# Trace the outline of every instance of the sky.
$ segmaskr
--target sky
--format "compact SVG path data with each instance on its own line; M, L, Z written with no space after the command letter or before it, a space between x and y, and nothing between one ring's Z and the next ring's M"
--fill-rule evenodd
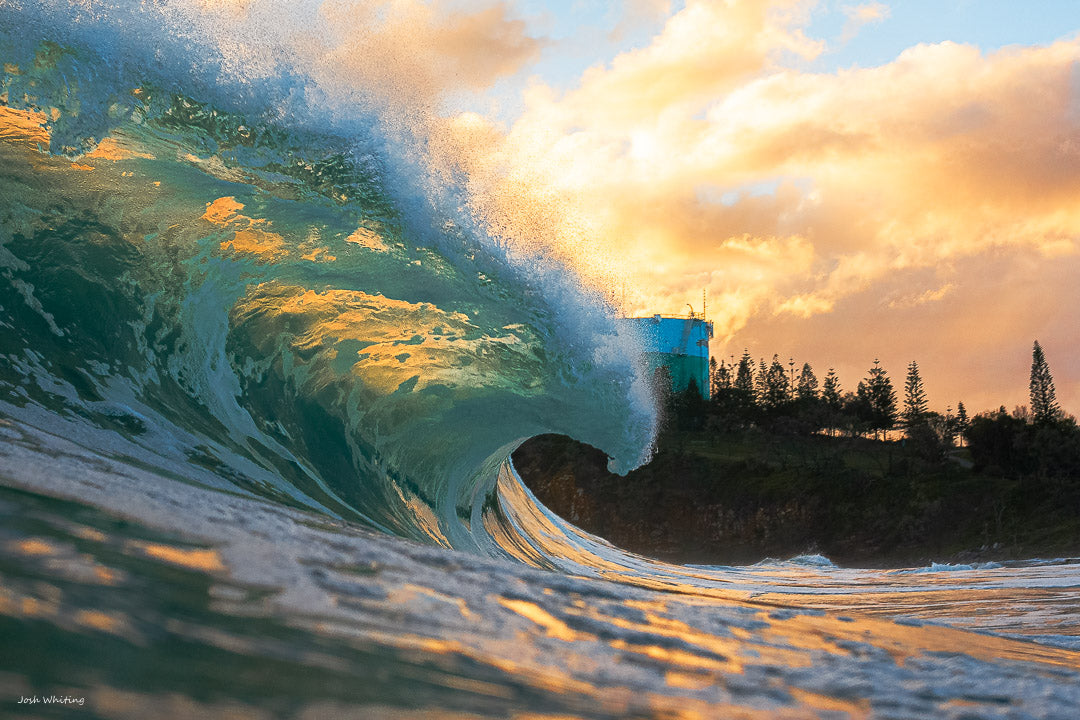
M932 406L942 411L963 401L969 412L1025 404L1033 340L1043 344L1065 410L1080 413L1080 47L1080 5L1070 2L1025 3L952 0L859 3L744 0L602 2L530 0L502 5L515 31L537 43L480 92L440 95L452 156L469 174L478 211L497 233L572 257L636 314L701 312L703 291L716 332L711 350L721 359L742 354L811 363L821 377L832 366L851 391L878 358L901 390L908 362L918 362Z
M811 363L820 377L835 367L845 390L852 390L877 358L901 390L908 362L918 362L932 408L942 411L962 400L969 412L1025 404L1033 340L1043 344L1064 409L1080 414L1080 5L1072 0L1026 3L988 0L816 1L812 0L328 0L317 7L329 30L304 36L326 88L348 88L422 124L434 169L467 179L471 208L488 231L510 245L539 250L556 261L570 261L633 315L701 312L703 293L716 331L711 350L719 359L742 354ZM256 12L259 3L236 0L243 12Z

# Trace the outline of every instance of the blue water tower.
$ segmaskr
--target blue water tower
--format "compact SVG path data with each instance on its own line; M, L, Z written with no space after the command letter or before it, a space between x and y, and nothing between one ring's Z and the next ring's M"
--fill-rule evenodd
M642 339L649 369L655 372L659 367L666 367L671 378L673 393L683 391L694 382L704 398L709 398L710 391L709 372L709 341L713 335L713 324L695 315L692 307L688 316L662 316L658 314L650 317L625 318L623 321L631 324Z

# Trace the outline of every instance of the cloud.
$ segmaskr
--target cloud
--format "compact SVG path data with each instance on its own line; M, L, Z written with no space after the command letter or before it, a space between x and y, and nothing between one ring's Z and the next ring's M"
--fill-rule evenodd
M950 282L936 289L927 290L918 294L906 294L889 301L888 308L906 308L939 301L955 289L955 284Z
M460 94L474 94L491 88L498 80L514 75L539 57L548 41L533 35L525 20L516 15L514 0L316 0L307 3L290 0L198 0L193 3L162 0L150 4L161 24L180 37L191 37L193 43L207 43L219 57L219 72L238 80L284 76L291 82L301 78L312 102L377 112L390 116L407 112L423 120Z
M749 347L757 355L793 355L799 362L808 361L820 372L834 365L846 390L852 390L877 357L897 385L908 362L918 361L932 408L941 410L962 400L970 413L1005 405L1009 409L1027 402L1032 340L1053 348L1047 351L1063 406L1075 413L1080 406L1080 360L1074 348L1080 290L1074 279L1080 271L1080 254L1049 262L1041 261L1021 248L1004 248L968 258L957 273L930 268L894 271L863 291L839 299L830 312L801 317L789 313L757 316L733 336L727 348ZM947 275L952 288L937 300L913 302L917 288L929 288L928 297ZM712 349L726 356L725 345L719 343Z
M486 90L498 79L515 73L538 57L545 43L540 39L530 36L525 21L514 17L507 2L485 2L478 8L463 9L449 0L422 2L418 0L332 0L321 5L319 11L331 36L322 40L319 69L326 88L353 88L373 93L382 101L429 106L455 92Z
M584 72L580 87L555 101L535 94L531 112L550 120L551 103L558 106L558 117L565 123L602 128L606 132L615 129L632 129L643 124L651 128L668 113L689 106L699 107L704 102L729 91L770 64L781 52L790 52L809 58L821 53L823 46L806 38L799 29L791 27L792 19L804 2L718 2L711 0L691 0L682 11L674 15L650 46L618 55L609 67L596 66Z
M778 63L784 52L812 58L822 47L807 38L795 24L808 6L805 2L726 2L695 0L673 16L649 46L617 56L609 66L594 66L584 73L579 86L563 94L537 83L526 94L526 110L507 135L497 138L484 132L482 149L457 140L438 139L436 147L457 149L449 157L460 158L471 178L478 213L500 234L530 244L538 227L546 243L561 247L571 246L590 268L617 265L612 256L651 261L652 266L664 267L662 247L673 244L684 249L690 240L670 225L682 216L692 225L718 211L694 199L694 186L711 180L708 169L694 166L692 141L708 127L697 116L718 97L725 97ZM449 134L462 127L475 137L476 122L453 122L447 124ZM621 231L630 225L635 229L627 235ZM677 267L684 258L671 256Z

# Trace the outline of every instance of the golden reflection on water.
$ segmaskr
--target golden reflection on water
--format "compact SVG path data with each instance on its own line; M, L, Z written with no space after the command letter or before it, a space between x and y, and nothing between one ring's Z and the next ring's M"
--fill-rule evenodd
M57 553L57 549L49 543L43 540L35 538L31 538L14 543L17 551L25 555L52 555Z
M364 388L385 395L401 388L408 380L411 392L431 385L485 387L500 377L496 371L506 362L505 353L516 353L525 369L538 362L518 335L507 327L501 336L483 335L464 313L444 310L429 302L415 303L355 290L329 288L322 292L274 281L252 286L230 312L233 326L251 322L291 328L288 348L307 357L319 353L321 362L308 364L304 374L320 388L337 381L347 372L362 381ZM280 347L259 347L270 356L279 351ZM449 402L430 396L425 403ZM266 333L276 343L279 333Z
M50 108L49 112L16 109L0 104L0 141L26 144L34 147L49 148L51 137L47 125L50 121L55 122L60 118L59 108ZM113 162L136 159L154 160L155 156L146 151L133 138L120 134L103 138L93 150L81 156L80 160L69 165L73 170L88 171L96 169L97 165L90 161L105 160Z
M452 545L442 531L440 521L431 507L421 499L417 497L410 491L401 487L397 482L389 481L390 486L397 494L403 504L411 510L410 520L415 527L440 546L448 548Z
M809 707L823 711L844 713L852 720L871 717L871 706L869 701L865 699L849 700L840 699L800 689L796 687L792 687L788 690L797 701Z
M410 583L407 583L401 587L393 590L388 595L388 602L395 604L399 603L406 604L413 602L418 598L434 600L438 603L455 607L463 619L477 622L481 622L481 618L470 610L466 601L462 598L454 597L427 587Z
M123 624L123 620L118 616L97 610L93 610L84 609L76 612L74 616L75 623L100 631L118 634Z
M17 110L0 104L0 141L30 144L28 145L47 147L50 140L49 132L44 126L49 120L44 112Z
M127 616L120 611L107 611L95 608L78 606L56 585L37 581L31 587L20 590L6 587L0 588L0 615L27 620L48 620L70 630L103 632L135 642L141 641Z
M201 219L223 228L233 228L233 236L220 242L221 251L230 250L237 253L255 255L262 261L273 262L289 255L283 235L261 228L268 224L268 220L255 218L239 213L245 206L231 196L225 196L208 203Z
M529 620L544 630L549 637L569 642L597 640L596 636L586 633L574 631L562 621L556 618L538 605L524 600L501 598L497 599L501 605Z
M123 572L99 563L93 555L77 552L70 544L58 544L34 536L20 540L10 541L5 546L8 552L40 562L46 569L68 579L85 584L100 585L117 585L126 578ZM85 535L91 529L73 524L72 531L77 537ZM91 538L83 538L98 540L92 535L97 531L91 531Z
M674 688L696 690L700 690L710 687L716 683L716 678L710 674L700 674L688 673L684 671L667 670L664 675L666 684Z
M510 531L496 515L486 511L482 517L482 523L485 531L503 551L516 560L535 567L550 567L549 561L534 547L530 544L521 540L519 536Z
M258 229L243 229L235 231L232 238L221 242L220 246L223 251L230 250L238 253L255 255L265 261L273 261L287 256L289 252L285 247L284 238L279 234Z
M0 588L0 614L12 617L31 618L56 617L59 613L59 591L55 586L39 585L37 589L39 593L45 590L50 590L54 591L55 598L45 598L22 594L9 588Z
M109 160L113 162L132 159L140 159L155 160L155 156L143 150L129 138L123 137L106 137L90 152L82 156L83 160L96 159Z
M214 573L223 571L225 567L217 551L213 549L183 548L168 545L151 543L131 542L131 546L146 555L184 568Z
M958 621L968 618L986 619L977 626L994 629L995 623L1008 627L1010 618L1025 617L1032 609L1042 613L1040 624L1023 629L1025 634L1053 634L1076 635L1080 629L1077 624L1080 617L1080 601L1075 590L1033 587L965 587L966 583L955 578L929 578L924 575L918 579L920 586L929 585L929 589L883 590L870 588L863 592L848 590L841 593L765 593L754 596L754 601L819 609L834 613L856 613L864 616L889 618L901 614L922 620Z
M220 228L233 230L232 236L219 244L220 250L257 256L261 262L276 262L292 255L284 235L269 230L270 222L264 218L257 218L240 213L246 207L232 196L224 196L206 204L206 210L200 219L205 220ZM295 252L304 260L311 262L335 262L337 258L328 247L321 244L317 231L311 229L304 240L296 245Z
M200 218L225 228L234 222L243 222L247 224L263 224L265 220L256 220L238 213L246 206L238 201L232 196L223 196L207 204L205 213Z
M306 245L298 249L304 253L301 255L302 259L312 262L333 262L337 260L336 256L330 253L329 247L309 247Z
M763 611L762 618L768 618L769 627L765 633L783 642L806 646L809 638L820 638L822 650L840 641L865 643L884 649L901 665L910 658L931 653L961 653L976 659L991 661L1002 659L1034 662L1080 670L1080 652L943 626L915 626L870 618L801 614L778 619Z
M107 539L104 533L96 529L80 525L75 525L71 530L73 535L79 538L97 543L104 543Z
M516 691L499 677L555 696L579 696L607 714L642 712L670 718L810 718L832 713L839 717L866 718L871 715L869 700L796 687L782 679L784 670L808 668L825 657L846 657L875 647L886 651L874 661L902 667L913 658L928 654L961 654L990 661L1016 660L1079 668L1077 653L940 627L913 627L862 617L847 618L745 602L735 604L752 612L732 616L733 624L705 629L691 620L714 607L730 614L732 603L695 595L688 585L682 593L660 597L601 595L596 598L539 587L530 598L510 595L461 596L419 582L413 573L381 586L387 595L343 596L349 603L340 618L311 618L309 628L314 634L420 654L429 665L424 677L429 684L513 703ZM124 613L109 609L74 605L55 587L41 584L33 594L0 590L0 613L13 617L47 619L73 631L106 633L138 643L145 642ZM215 576L226 570L217 550L131 540L122 545L145 557ZM233 652L258 654L254 641L183 620L168 618L166 631ZM602 662L604 667L653 668L672 693L642 691L617 679L596 680ZM7 542L4 548L33 562L49 562L72 554L67 545L36 536ZM748 707L726 699L739 697L735 675L748 678L743 682L775 682L776 707ZM117 718L143 707L138 694L107 696ZM304 656L309 666L343 669L341 657ZM191 705L177 711L216 712L222 709ZM942 698L942 711L963 707L948 698ZM488 670L464 672L460 668L475 665ZM986 707L974 697L966 707ZM350 613L362 607L361 623Z
M381 235L366 227L361 227L345 238L346 242L356 244L364 248L377 252L388 252L390 249Z

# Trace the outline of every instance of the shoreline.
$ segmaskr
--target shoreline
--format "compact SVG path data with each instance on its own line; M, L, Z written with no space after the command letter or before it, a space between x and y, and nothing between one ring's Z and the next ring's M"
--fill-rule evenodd
M751 565L767 559L787 560L802 555L821 555L840 567L879 569L924 568L933 565L1080 559L1080 518L1039 495L1031 482L991 476L949 459L927 464L910 457L899 443L849 438L794 438L751 432L716 439L701 432L667 432L661 437L656 454L648 464L621 477L608 473L603 452L561 436L544 435L527 441L512 455L516 470L541 503L567 521L626 550L667 562L700 565Z

